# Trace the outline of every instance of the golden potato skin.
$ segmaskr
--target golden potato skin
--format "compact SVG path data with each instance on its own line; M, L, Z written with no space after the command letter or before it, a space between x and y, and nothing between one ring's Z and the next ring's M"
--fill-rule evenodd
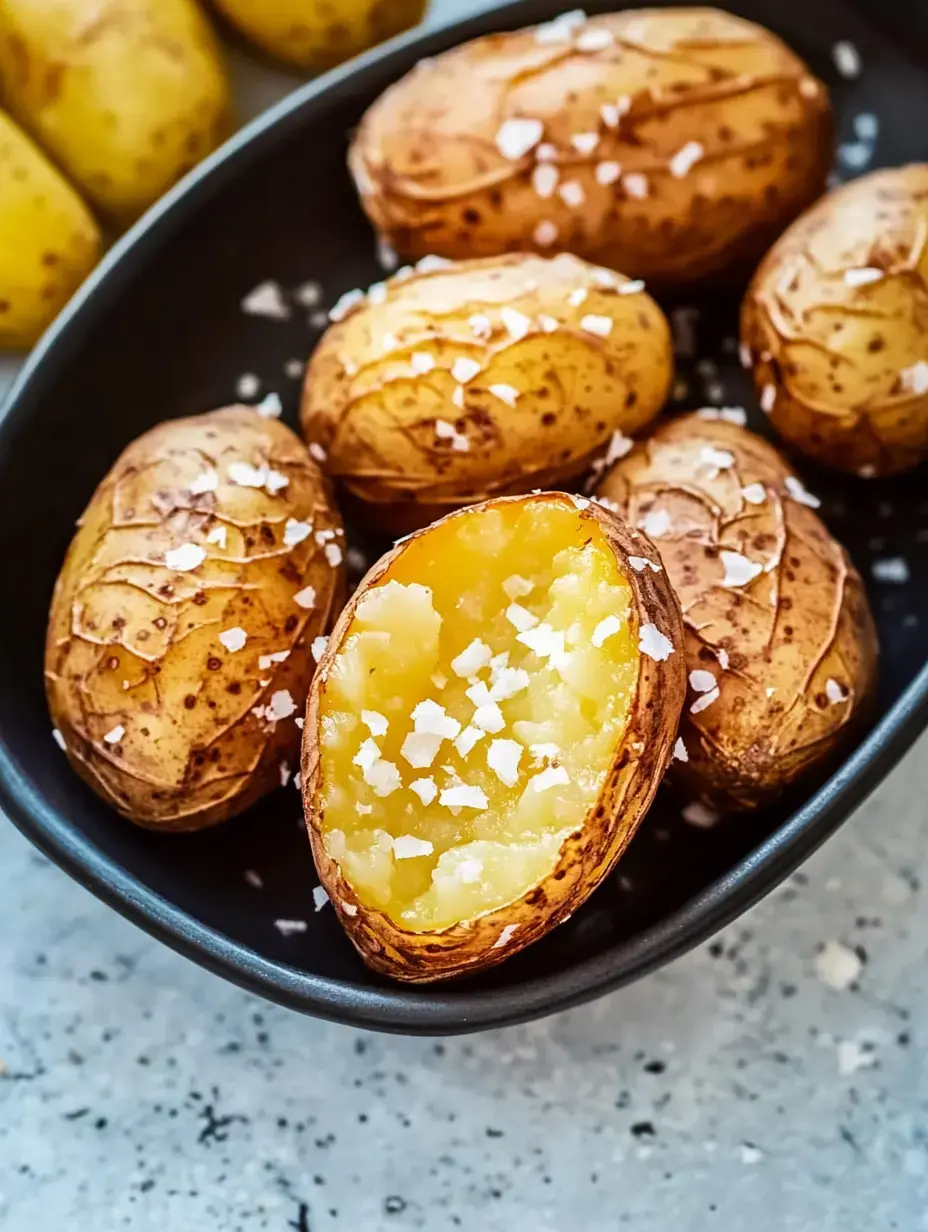
M526 254L513 255L458 263L394 278L326 331L308 366L301 413L303 433L358 510L379 529L400 532L422 526L454 508L491 497L554 487L579 474L606 448L615 430L630 436L660 412L674 375L669 325L657 305L644 292L621 293L628 280L564 254L552 259ZM480 366L467 381L457 381L451 370L460 359ZM588 317L604 320L610 331L604 338L583 328ZM508 386L518 393L511 406L490 388ZM415 370L416 359L435 362L428 372Z
M642 654L639 659L639 677L624 738L597 801L578 830L564 842L557 865L550 876L516 902L441 931L411 932L399 928L387 914L361 902L326 849L316 800L321 788L320 713L328 672L350 626L358 601L371 586L389 578L391 566L405 549L403 542L374 564L343 611L329 639L311 687L304 730L301 771L304 809L317 870L341 923L366 964L375 971L405 982L422 984L483 970L495 965L541 938L578 909L613 869L644 818L671 757L686 686L680 606L664 572L645 567L640 573L628 565L628 556L646 557L657 564L657 554L649 540L597 503L580 500L581 516L600 525L632 590L637 628L653 621L676 648L662 663ZM503 928L519 925L504 948L497 945ZM553 491L530 499L572 499ZM525 497L504 497L487 503L497 505ZM471 510L464 509L446 517L466 517Z
M746 360L750 356L758 393L777 431L792 446L824 464L866 477L890 475L915 467L928 453L928 164L916 164L870 174L832 191L797 221L772 248L756 272L742 306L741 331ZM851 285L868 276L878 280Z
M310 643L327 629L344 595L343 569L331 566L312 533L292 548L282 542L287 519L312 521L315 531L337 532L328 542L342 544L340 521L326 484L295 434L279 422L262 419L250 408L238 406L161 424L131 443L102 482L81 519L54 590L46 641L46 687L50 711L75 769L114 809L141 825L164 831L200 829L239 813L280 782L280 763L299 756L300 732L292 716L273 723L253 712L287 689L299 716L314 667ZM229 482L226 467L235 461L273 468L289 481L277 494ZM183 544L199 545L208 553L201 566L182 572L166 566L165 551ZM188 485L213 468L219 475L217 490L192 496ZM218 639L221 631L244 628L248 643L233 653ZM293 596L311 584L317 591L312 609L298 605ZM283 662L260 665L259 656L289 651ZM226 542L208 539L219 527L226 530Z
M0 9L0 93L9 109L50 153L65 172L101 210L123 225L133 220L225 138L231 121L228 83L211 30L193 0L5 0Z
M305 69L320 70L331 67L407 29L421 21L427 0L339 0L337 5L318 4L304 0L213 0L216 8L249 39L271 56Z
M480 38L423 63L387 91L366 113L350 153L350 163L367 215L395 248L406 255L478 256L536 247L561 248L634 276L667 286L752 267L772 241L823 189L831 155L831 111L825 88L787 47L762 27L710 8L654 9L598 16L552 40L549 26ZM521 156L505 156L496 145L502 122L515 116L543 122L540 142ZM695 142L701 157L687 170L688 154L673 160ZM560 173L556 190L549 171L538 171L543 159Z
M672 776L685 789L723 812L749 810L768 803L806 771L838 750L865 718L875 689L878 649L876 633L862 581L843 548L834 540L815 512L788 493L789 467L770 445L746 429L693 414L663 424L608 473L597 491L634 525L654 526L648 514L667 513L671 525L655 541L684 613L687 669L713 672L718 682L720 697L695 715L690 708L701 694L691 688L679 731L690 760L673 762ZM735 551L766 567L755 580L744 586L723 587L724 568L721 551ZM707 462L706 448L732 456L726 469ZM764 488L764 502L753 505L742 493L756 484ZM847 700L832 701L835 684Z
M96 263L100 249L100 236L95 222L80 198L28 137L0 111L0 348L25 348L32 345Z

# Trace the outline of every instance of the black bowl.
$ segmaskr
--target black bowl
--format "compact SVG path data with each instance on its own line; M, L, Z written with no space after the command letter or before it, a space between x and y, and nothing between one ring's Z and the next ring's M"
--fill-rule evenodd
M928 714L928 511L919 475L879 485L806 475L826 499L825 514L867 578L877 557L902 557L909 563L908 583L870 582L883 650L878 722L832 777L766 813L703 831L687 826L667 801L653 810L617 872L577 916L535 947L489 974L429 990L387 983L366 971L328 909L313 913L311 891L316 879L295 792L280 790L239 820L201 835L170 837L144 833L118 818L79 781L52 740L42 681L43 634L53 582L78 516L99 479L130 439L164 418L199 412L234 400L237 377L248 370L281 394L290 422L295 420L299 383L283 374L287 359L305 357L317 337L304 312L278 323L242 314L239 300L256 283L272 277L289 288L311 279L322 283L328 304L341 292L381 277L372 237L345 171L346 140L365 107L417 60L484 32L512 28L554 16L558 4L524 0L436 32L407 36L300 90L243 131L152 211L111 253L34 352L11 395L0 431L0 522L3 653L0 657L0 798L11 817L40 848L107 902L173 947L251 990L306 1012L368 1027L422 1033L463 1031L517 1022L583 1001L632 980L688 949L752 904L799 864L863 800L920 732ZM735 7L783 35L833 87L843 140L852 140L854 116L873 112L881 122L873 166L928 158L928 80L925 24L904 0L855 4L744 0ZM752 405L747 384L730 355L736 302L702 304L700 354L715 357L728 400ZM832 46L848 38L864 53L863 75L842 81L832 66ZM274 926L277 918L308 920L306 932L285 938Z

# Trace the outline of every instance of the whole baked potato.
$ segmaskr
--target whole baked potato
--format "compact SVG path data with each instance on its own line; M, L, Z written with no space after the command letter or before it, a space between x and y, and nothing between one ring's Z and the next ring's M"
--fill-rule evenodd
M212 0L216 8L248 38L272 56L303 68L317 70L329 68L407 29L421 20L428 0L339 0L335 3L317 3L306 0Z
M299 719L314 668L311 643L328 628L343 596L343 531L325 482L296 435L279 422L261 418L253 409L237 406L159 425L130 444L101 483L80 522L55 588L47 630L46 687L51 716L74 768L117 811L143 826L164 830L197 830L237 814L288 776L300 752Z
M745 362L751 364L760 401L777 430L791 446L828 465L866 477L890 475L916 466L928 453L928 164L916 164L870 174L834 190L798 219L772 248L756 272L742 306L741 332Z
M752 267L773 240L823 189L831 157L832 120L826 89L795 54L765 28L711 8L654 8L589 18L574 12L544 26L480 38L424 62L384 93L363 118L349 160L364 208L384 237L404 255L481 256L519 249L568 250L632 276L672 285Z
M8 117L0 113L0 348L25 348L33 344L97 261L101 240L95 223L83 202L36 146Z
M304 732L301 784L313 851L322 884L351 939L371 968L402 980L422 983L488 967L521 950L568 917L611 871L642 820L670 758L686 687L679 606L650 542L596 503L558 493L496 499L452 514L397 546L370 570L336 625L312 685Z
M565 254L552 259L526 254L456 263L427 258L418 268L344 298L308 366L301 415L303 431L313 453L365 517L383 531L417 528L451 509L497 495L554 487L580 474L623 435L637 431L660 411L674 374L669 327L657 304L634 282Z
M672 772L684 788L721 812L751 809L769 802L807 770L828 759L844 745L865 718L875 690L878 652L876 633L861 579L847 556L814 512L819 503L771 446L753 433L727 422L702 418L697 412L665 423L612 468L598 489L598 497L653 539L683 608L690 690L680 729L681 742Z
M211 29L193 0L4 0L0 7L0 95L9 109L37 139L90 200L119 223L129 223L223 140L230 125L229 88Z

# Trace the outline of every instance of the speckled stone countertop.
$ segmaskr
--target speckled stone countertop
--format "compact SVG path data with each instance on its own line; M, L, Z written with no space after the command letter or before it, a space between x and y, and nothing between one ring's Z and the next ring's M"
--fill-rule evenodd
M626 1227L642 1232L768 1232L917 1232L928 1227L928 960L928 808L928 737L855 817L789 882L715 940L645 981L593 1004L528 1026L441 1042L380 1036L308 1020L244 994L150 940L63 876L6 824L0 824L0 1226L4 1231L275 1232L443 1232L609 1232Z
M259 1232L401 1232L412 1229L476 1232L743 1232L928 1232L928 891L928 736L881 789L803 870L723 935L659 973L597 1003L524 1027L440 1042L377 1036L298 1017L240 992L155 943L67 879L0 818L0 1228L5 1232ZM234 56L241 110L251 114L294 83ZM434 19L476 9L474 0L438 0ZM0 365L0 392L13 367Z

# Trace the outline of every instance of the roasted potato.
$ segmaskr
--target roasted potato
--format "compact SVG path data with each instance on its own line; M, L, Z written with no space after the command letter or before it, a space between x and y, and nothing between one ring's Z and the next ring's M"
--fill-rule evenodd
M326 484L297 437L283 425L239 406L161 424L131 443L101 483L80 522L53 594L46 644L46 688L52 719L75 770L116 810L140 825L163 830L197 830L235 815L287 777L300 752L299 720L314 667L311 643L329 627L343 596L343 532Z
M454 264L427 258L416 273L400 273L385 284L345 296L308 366L302 409L302 427L311 449L367 519L383 530L405 530L423 525L451 509L492 496L557 486L581 473L621 435L634 433L660 411L674 373L669 327L658 306L634 282L565 254L551 260L526 253Z
M865 718L875 690L878 646L875 630L861 579L846 554L813 511L820 504L770 445L742 427L695 413L665 423L614 466L598 488L597 497L652 537L682 605L690 689L672 773L688 792L719 812L746 810L768 803L805 772L838 752Z
M314 679L306 717L302 764L304 803L319 877L351 939L371 968L403 980L422 983L488 967L526 947L568 917L609 873L638 828L671 755L686 685L679 606L650 542L601 507L583 498L547 493L493 500L449 516L397 546L371 569L335 627Z
M823 190L831 156L832 116L825 88L782 42L758 25L709 8L634 10L585 20L578 12L536 28L477 39L421 64L391 88L367 111L350 152L350 165L366 212L390 244L405 255L481 256L517 249L567 250L630 275L669 285L750 269L785 226Z
M229 89L210 27L192 0L4 0L0 7L0 94L8 108L37 139L90 200L119 223L131 222L223 139L230 125Z
M83 202L34 144L11 120L0 112L0 348L27 348L38 338L96 262L100 248L100 238L95 222Z
M831 192L794 223L767 255L754 276L742 308L741 332L745 362L752 365L760 403L778 432L792 446L822 463L866 477L890 475L914 467L928 455L928 315L925 284L928 279L928 164L917 164L870 174Z
M270 55L302 68L317 70L329 68L399 33L421 21L427 0L340 0L331 4L313 3L300 0L212 0L216 8L248 38Z

